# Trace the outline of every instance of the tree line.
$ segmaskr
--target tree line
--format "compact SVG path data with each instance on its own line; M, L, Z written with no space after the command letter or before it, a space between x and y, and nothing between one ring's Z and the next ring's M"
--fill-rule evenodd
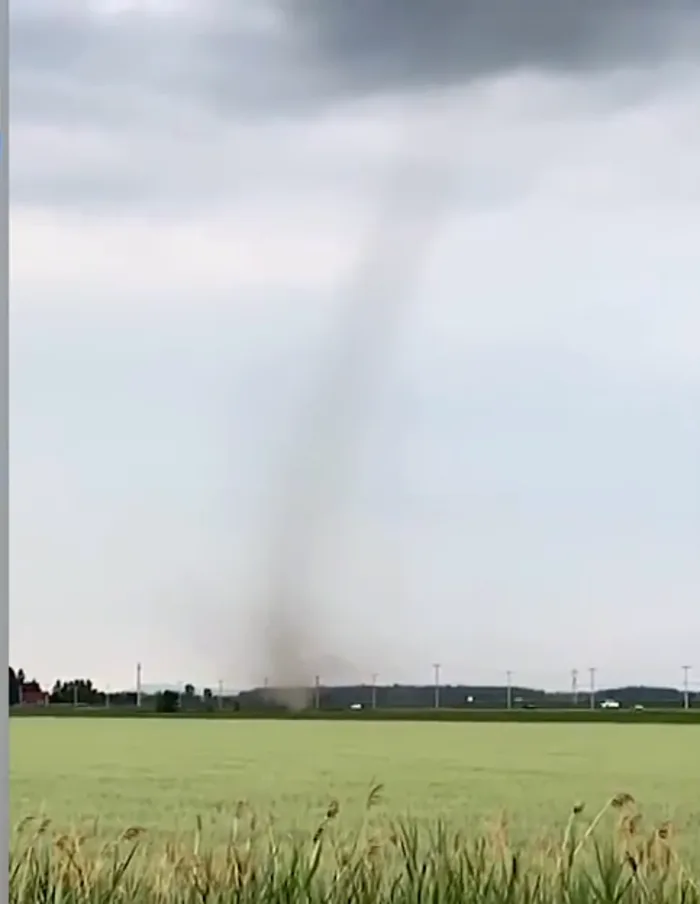
M185 684L181 693L168 690L153 694L138 694L134 691L106 691L96 686L91 679L76 678L68 680L56 680L50 690L45 692L45 700L49 704L100 707L101 706L136 706L139 702L143 705L163 711L175 711L183 706L214 705L214 695L212 689L205 687L199 694L192 683ZM42 695L42 689L37 679L27 679L25 671L21 668L16 670L9 666L9 705L14 706L29 701L34 702L37 697ZM230 707L235 700L227 696L226 701Z
M90 679L78 678L69 680L57 680L47 695L47 703L55 705L91 706L141 706L164 712L218 708L256 710L279 708L269 688L255 688L235 694L218 695L209 687L197 688L191 683L185 684L180 692L169 690L137 696L135 691L108 692L97 687ZM495 709L504 708L509 700L513 707L566 708L574 706L590 706L590 693L580 690L575 697L571 692L552 692L526 687L444 685L439 688L437 701L441 707L452 708L466 707ZM436 689L434 685L380 685L319 686L310 695L310 705L326 709L343 709L355 706L385 708L430 708L436 704ZM651 708L679 707L685 704L684 694L676 688L647 686L628 686L601 689L596 692L596 700L614 699L623 707L645 706ZM28 680L24 670L9 668L9 705L13 706L29 701L32 692L41 693L40 685L33 679ZM700 706L700 695L692 693L689 702Z

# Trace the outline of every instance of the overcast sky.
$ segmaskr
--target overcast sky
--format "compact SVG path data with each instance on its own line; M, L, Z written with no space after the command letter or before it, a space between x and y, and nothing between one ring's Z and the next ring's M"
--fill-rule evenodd
M44 681L81 674L113 687L133 684L134 662L144 662L144 681L246 685L269 673L271 650L259 638L269 579L280 553L294 560L299 625L288 637L329 680L430 681L437 660L445 682L502 683L509 668L520 683L564 687L571 668L597 666L599 683L681 682L681 664L700 662L700 6L697 2L628 2L344 0L131 0L25 0L12 6L11 661ZM289 502L300 490L317 500L305 514Z

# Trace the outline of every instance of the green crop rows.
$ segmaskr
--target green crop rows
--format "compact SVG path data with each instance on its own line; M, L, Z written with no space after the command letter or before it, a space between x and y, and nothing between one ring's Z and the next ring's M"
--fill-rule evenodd
M491 724L455 719L448 711L439 720L351 719L21 718L11 720L11 816L17 828L12 847L11 901L114 902L274 901L377 902L460 901L547 904L596 901L700 903L696 878L700 873L700 728L644 723L647 713L635 724L508 724L494 718ZM529 721L555 714L528 711Z

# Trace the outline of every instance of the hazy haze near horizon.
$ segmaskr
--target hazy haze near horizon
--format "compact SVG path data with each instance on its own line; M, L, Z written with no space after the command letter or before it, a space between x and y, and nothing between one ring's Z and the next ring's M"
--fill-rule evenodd
M429 22L419 1L158 2L25 0L12 8L11 621L10 660L45 681L81 674L113 687L132 685L135 660L144 661L144 681L243 686L262 680L259 650L251 640L251 603L259 592L271 507L313 377L323 368L341 297L371 228L391 155L415 159L415 193L430 193L457 145L463 158L448 206L387 355L342 496L329 514L312 581L319 613L315 662L337 681L430 682L436 660L447 683L501 683L508 667L522 684L565 688L571 667L597 666L600 685L681 682L681 664L695 662L700 622L700 4L580 4L533 0L527 16L506 0L483 4L435 0ZM440 91L440 120L424 98ZM422 137L401 149L402 134Z

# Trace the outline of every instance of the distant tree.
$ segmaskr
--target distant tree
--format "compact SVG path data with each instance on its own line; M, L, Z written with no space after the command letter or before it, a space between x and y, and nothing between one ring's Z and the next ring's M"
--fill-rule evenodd
M203 690L203 697L205 701L211 701L213 698L213 693L211 688L207 687L206 686Z
M136 706L137 702L137 694L133 691L118 691L110 693L110 706Z
M162 713L174 713L178 711L180 707L179 695L175 692L171 690L166 690L156 695L156 711Z
M189 683L184 685L184 695L189 698L194 697L195 695L195 687Z
M102 705L105 701L105 694L93 685L91 679L73 679L68 681L57 680L54 684L49 698L51 703L68 704L79 704L93 706Z
M26 680L26 676L24 670L21 668L19 668L16 677L19 685L25 684Z
M12 706L19 704L20 700L20 695L18 675L17 675L12 667L9 667L9 705Z

